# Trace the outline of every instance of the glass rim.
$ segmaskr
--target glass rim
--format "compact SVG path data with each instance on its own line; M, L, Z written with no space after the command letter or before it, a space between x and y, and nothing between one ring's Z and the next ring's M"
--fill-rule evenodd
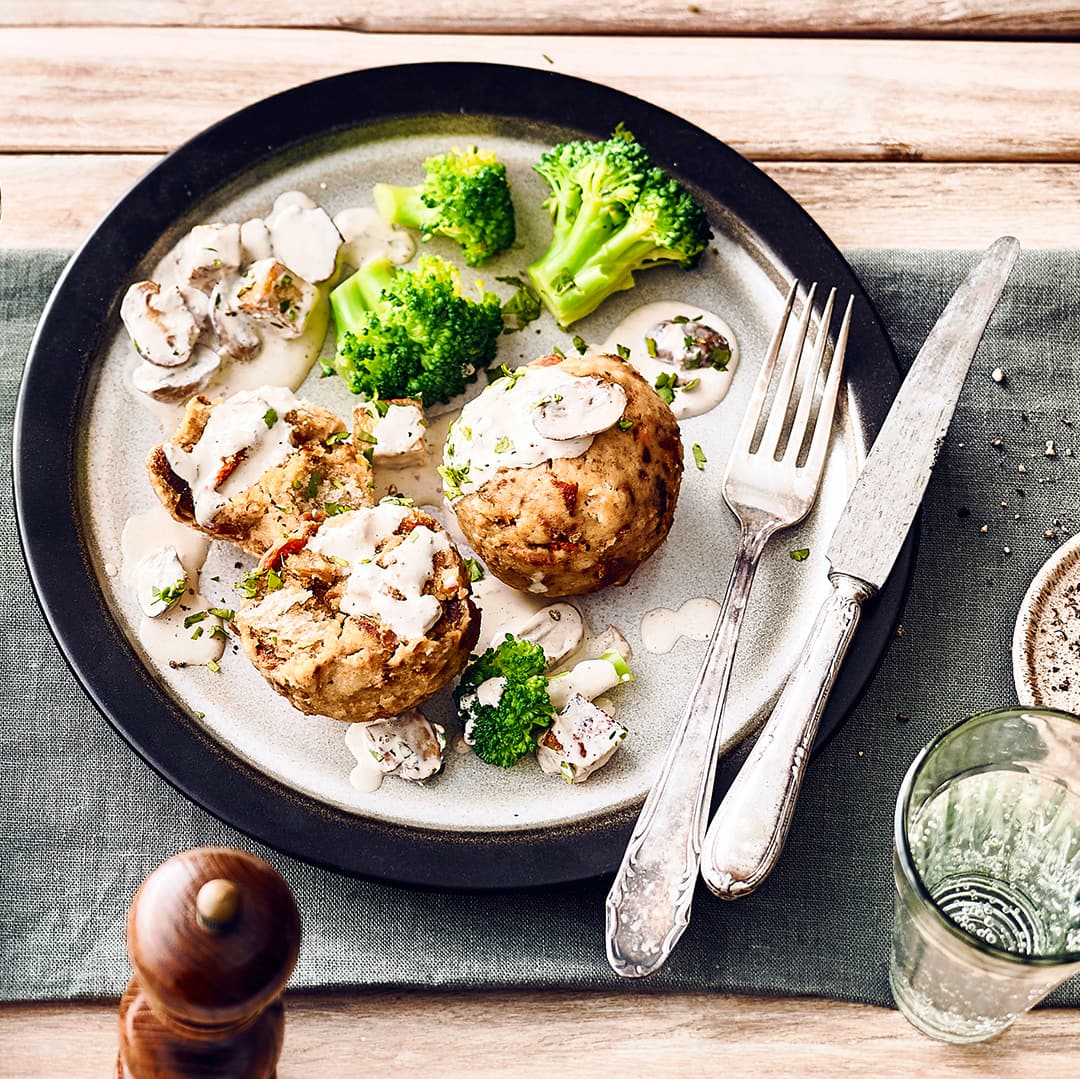
M931 912L936 921L954 938L986 956L1021 967L1048 968L1080 963L1080 950L1024 955L1001 948L987 942L966 930L943 913L925 885L911 854L907 828L907 813L916 778L930 755L945 741L962 728L972 724L989 722L1009 714L1034 714L1053 718L1080 725L1080 716L1049 707L1012 705L968 715L941 731L922 748L910 765L900 785L894 817L894 856L908 884Z

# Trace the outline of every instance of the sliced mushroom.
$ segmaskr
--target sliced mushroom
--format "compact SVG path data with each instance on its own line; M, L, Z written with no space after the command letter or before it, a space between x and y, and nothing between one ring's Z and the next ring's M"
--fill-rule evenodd
M146 617L155 618L164 613L183 595L187 585L187 574L174 546L165 546L150 552L139 561L134 570L133 580L139 605Z
M710 325L699 319L683 321L666 320L656 324L646 337L654 342L650 353L657 361L685 370L695 370L711 366L724 367L730 356L731 344L726 337Z
M569 382L546 396L535 408L532 415L533 426L542 437L554 440L563 441L597 434L612 427L622 416L626 406L626 392L619 384L596 378L582 378Z
M420 711L414 709L393 717L364 724L362 734L370 749L372 755L385 773L395 772L403 779L416 782L425 780L437 774L443 768L443 753L446 743L444 730L440 725L430 723Z
M584 624L582 616L576 607L568 603L555 603L542 609L512 631L515 637L537 643L543 648L549 669L554 668L559 662L579 648L584 636Z
M194 227L181 243L177 257L177 270L180 284L208 293L227 275L239 269L241 257L241 241L240 226L234 223L230 224L216 223Z
M206 326L209 320L210 311L209 307L210 301L207 293L192 287L181 287L180 292L186 305L193 316L201 332Z
M571 783L581 783L612 758L628 733L626 728L601 709L581 695L575 695L555 717L552 725L539 740L537 747L537 760L544 773L560 774Z
M237 310L230 301L227 288L219 283L209 297L209 320L217 340L217 351L222 358L238 362L247 362L254 358L262 348L262 340L257 327L250 316Z
M182 402L206 386L220 366L220 359L217 353L203 345L197 345L193 352L189 363L182 367L167 369L147 363L140 364L133 373L133 383L136 389L159 401L170 403Z
M326 212L318 206L308 207L294 203L279 206L276 202L274 211L266 221L274 256L306 280L317 283L330 278L335 271L338 250L342 242L342 237Z
M163 368L176 368L187 363L199 333L198 323L178 288L174 287L163 290L155 281L142 281L129 286L121 306L121 317L139 355L150 363Z
M242 262L246 264L272 257L270 234L265 221L259 217L244 222L240 227Z
M277 259L271 258L257 261L248 268L247 272L239 282L234 293L236 308L288 338L301 336L306 326L307 319L317 299L317 291L313 285Z

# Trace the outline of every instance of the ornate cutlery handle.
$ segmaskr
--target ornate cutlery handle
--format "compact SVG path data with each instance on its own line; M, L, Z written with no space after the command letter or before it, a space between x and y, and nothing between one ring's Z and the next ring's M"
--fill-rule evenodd
M761 552L774 526L753 530L744 528L738 554L705 659L683 717L671 741L658 778L646 800L606 902L608 960L615 971L625 978L645 977L661 968L688 924L698 870L706 814L711 801L723 705L731 673L740 625Z
M859 621L862 603L875 592L871 585L845 574L832 574L833 592L822 606L797 665L786 684L776 706L708 828L701 863L702 875L711 892L727 900L750 894L772 872L788 833L809 753L825 703Z

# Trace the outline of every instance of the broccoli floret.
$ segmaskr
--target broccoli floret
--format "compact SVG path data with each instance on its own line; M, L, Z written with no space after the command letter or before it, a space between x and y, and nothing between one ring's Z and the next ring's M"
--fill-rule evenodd
M467 739L479 757L489 763L509 768L536 748L536 738L553 723L556 710L562 709L576 693L590 699L624 682L633 681L633 676L623 656L616 651L608 651L597 659L582 661L568 671L550 678L545 675L547 658L541 645L507 633L503 641L472 660L465 670L455 694L459 717L465 726ZM478 689L482 684L497 679L502 683L493 687L495 702L481 701Z
M413 270L396 269L387 259L371 260L330 293L330 301L337 330L337 349L333 365L353 393L384 398L420 397L424 405L445 402L464 391L466 384L494 360L502 325L499 297L485 291L477 302L462 296L458 269L438 257L421 257Z
M546 656L540 644L514 638L508 633L504 640L478 657L465 669L455 695L460 717L467 727L467 733L477 755L488 763L504 767L512 766L535 748L534 730L548 728L555 717L545 674ZM482 683L495 678L505 679L496 705L481 704L476 691Z
M381 215L390 222L419 229L425 242L438 233L460 243L466 263L472 266L510 247L515 239L515 219L505 168L492 153L472 147L465 151L430 157L423 163L427 178L423 184L410 187L376 184L373 190L376 207Z
M552 192L545 204L553 217L553 239L546 253L527 270L544 304L564 328L587 315L614 292L634 287L634 271L667 262L689 269L710 240L711 231L703 208L679 182L652 162L644 148L627 133L620 130L607 141L562 143L543 155L534 169L548 182Z

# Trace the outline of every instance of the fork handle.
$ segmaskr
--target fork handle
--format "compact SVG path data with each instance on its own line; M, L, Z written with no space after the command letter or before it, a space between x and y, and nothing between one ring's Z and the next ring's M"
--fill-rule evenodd
M707 652L684 715L673 736L657 780L646 799L606 902L607 952L611 967L622 977L641 978L661 968L688 924L697 877L704 828L715 776L723 705L732 669L739 630L762 549L776 526L774 521L755 528L744 526L738 554Z
M827 699L859 621L862 603L874 593L872 585L843 573L830 575L833 591L822 606L797 665L785 685L778 702L708 828L701 860L702 877L711 891L722 899L735 899L754 891L774 868L789 831L809 752Z

